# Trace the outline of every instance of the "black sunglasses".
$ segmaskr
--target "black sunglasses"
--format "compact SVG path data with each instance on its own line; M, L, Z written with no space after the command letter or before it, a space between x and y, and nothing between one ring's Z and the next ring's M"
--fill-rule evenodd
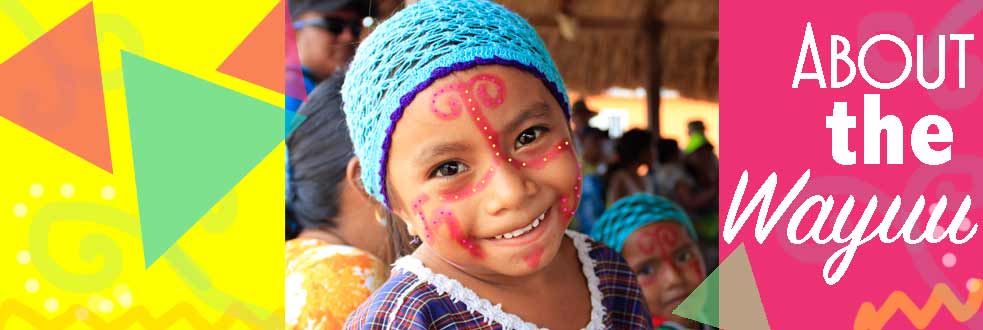
M363 27L361 21L353 19L351 20L341 18L329 17L318 17L298 21L293 23L294 30L298 30L308 26L321 28L337 36L344 32L345 27L349 28L355 37L359 36Z

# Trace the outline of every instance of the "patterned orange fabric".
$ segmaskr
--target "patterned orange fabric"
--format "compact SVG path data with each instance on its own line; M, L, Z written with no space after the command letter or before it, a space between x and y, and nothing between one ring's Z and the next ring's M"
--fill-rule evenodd
M329 244L316 239L306 238L299 238L286 242L286 286L285 290L286 304L286 329L341 329L348 315L358 307L374 291L385 282L388 276L388 267L381 261L367 252L349 246Z

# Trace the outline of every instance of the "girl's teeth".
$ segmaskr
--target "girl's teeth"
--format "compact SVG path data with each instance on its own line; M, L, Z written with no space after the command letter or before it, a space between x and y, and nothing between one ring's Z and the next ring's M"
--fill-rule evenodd
M495 236L495 239L510 239L518 237L524 234L529 232L540 225L541 221L545 216L545 212L535 219L532 223L527 226L523 228L518 229L512 232L501 235Z

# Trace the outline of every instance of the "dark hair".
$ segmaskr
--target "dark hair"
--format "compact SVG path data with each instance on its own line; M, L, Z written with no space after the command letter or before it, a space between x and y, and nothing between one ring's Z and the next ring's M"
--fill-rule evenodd
M297 113L307 119L289 135L286 141L292 175L289 181L291 195L287 202L286 216L295 220L304 228L332 227L336 225L330 220L339 213L339 201L342 182L346 175L347 164L354 155L352 143L349 137L342 105L340 90L344 77L342 70L316 87Z
M631 129L619 138L615 147L620 165L626 166L630 164L635 164L641 161L641 157L643 152L651 148L652 144L652 134L647 131L639 129Z
M657 144L658 162L661 164L665 164L671 162L680 158L680 149L678 143L675 139L660 139Z
M371 1L367 0L288 0L287 6L292 20L296 20L302 14L307 11L324 12L330 12L348 9L352 10L358 15L362 17L369 16L377 16L376 7L371 5Z
M580 99L573 103L573 104L571 108L571 113L578 114L589 114L590 112L589 108L588 108L584 99Z
M585 139L588 138L592 138L600 140L606 139L608 136L607 132L604 131L594 127L587 127L582 133Z
M652 135L649 131L638 129L632 129L625 133L616 141L615 150L618 158L603 175L602 179L605 195L608 189L611 185L611 180L618 171L622 169L630 169L634 174L634 168L629 167L640 162L643 151L650 148L652 144Z
M389 248L387 252L389 257L394 260L411 253L419 246L412 243L412 238L408 230L407 225L404 221L389 210L385 210L386 225L388 234ZM395 195L396 190L389 186L387 181L387 187L386 191L390 194L389 201L395 206L400 205L400 201L399 197Z
M692 120L687 123L687 125L688 129L699 130L701 131L705 129L705 125L703 121L701 120Z

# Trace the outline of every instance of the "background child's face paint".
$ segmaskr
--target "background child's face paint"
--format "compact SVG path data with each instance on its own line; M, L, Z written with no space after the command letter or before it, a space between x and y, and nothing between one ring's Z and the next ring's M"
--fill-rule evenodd
M405 111L393 134L388 165L391 199L395 198L394 210L416 228L429 248L458 265L473 265L505 274L521 273L548 263L556 253L564 230L576 209L580 196L580 170L572 146L568 123L559 105L538 78L518 69L496 66L484 66L466 71L462 71L441 79L419 93ZM526 226L547 209L554 220L543 240L527 247L501 247L491 242L494 237ZM454 171L433 177L434 169L448 163L454 162ZM405 213L398 205L412 206ZM517 137L527 134L520 144ZM414 197L408 200L401 200L401 196Z
M672 314L672 310L696 288L706 276L704 262L696 243L689 235L683 225L675 221L666 220L641 227L628 236L623 246L622 253L628 263L636 273L652 314L671 320L682 321Z

